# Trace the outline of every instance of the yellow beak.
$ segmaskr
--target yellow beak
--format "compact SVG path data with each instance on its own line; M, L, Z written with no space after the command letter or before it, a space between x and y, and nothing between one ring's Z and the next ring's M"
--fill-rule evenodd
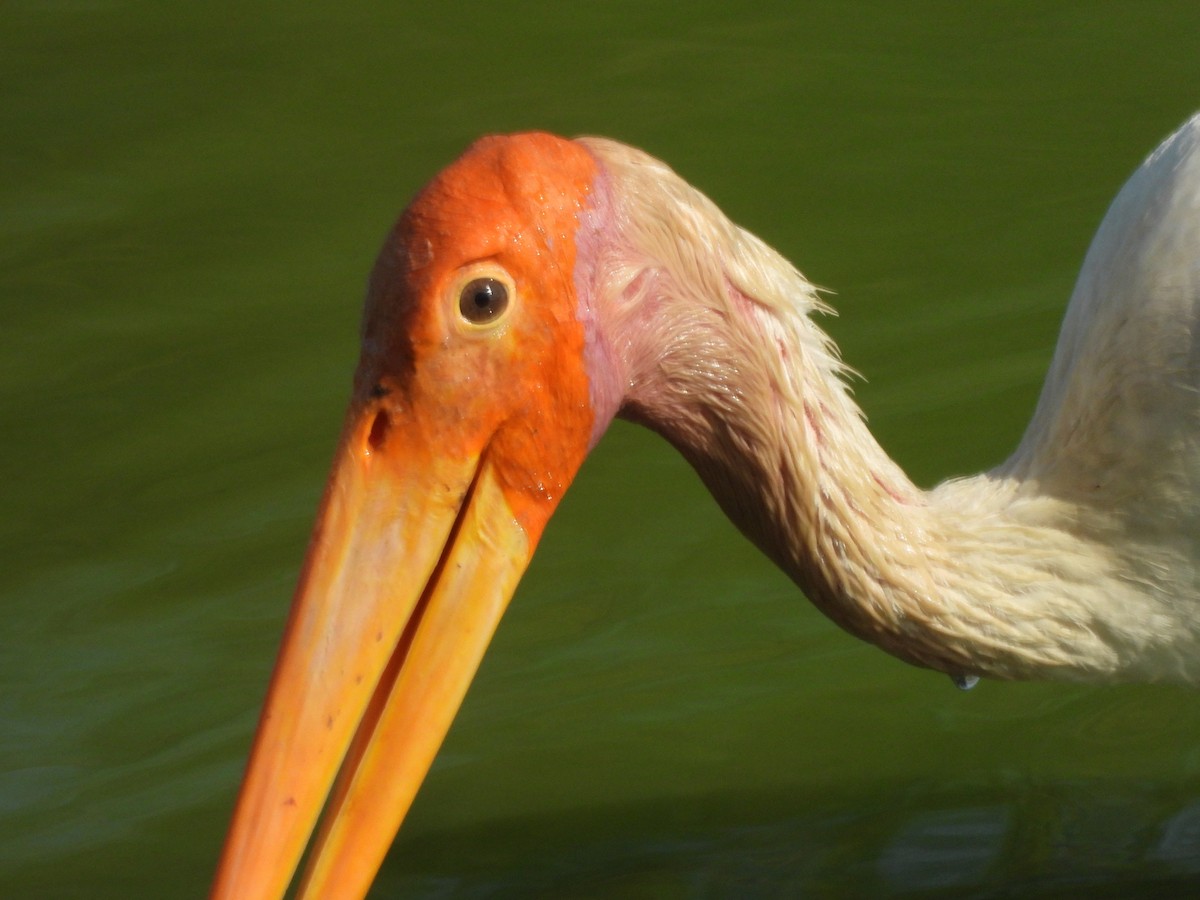
M328 806L297 896L356 899L364 896L451 723L534 547L511 511L485 451L450 459L389 432L387 412L368 407L349 420L330 478L285 633L211 896L252 900L283 896L328 796Z

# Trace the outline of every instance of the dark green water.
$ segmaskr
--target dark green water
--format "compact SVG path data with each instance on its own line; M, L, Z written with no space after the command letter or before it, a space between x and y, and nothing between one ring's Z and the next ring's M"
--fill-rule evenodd
M11 2L0 5L0 610L0 896L51 898L198 897L206 891L349 386L362 284L383 232L414 190L480 132L534 128L615 136L658 154L828 288L842 316L826 323L866 381L856 391L883 442L922 484L999 462L1016 443L1035 398L1079 260L1108 201L1145 152L1200 104L1200 7L1187 3L657 4L365 5ZM852 640L825 621L727 524L686 466L652 436L619 424L588 463L549 532L375 889L379 897L1051 896L1081 891L1115 897L1200 889L1200 696L1181 689L984 684L968 694Z

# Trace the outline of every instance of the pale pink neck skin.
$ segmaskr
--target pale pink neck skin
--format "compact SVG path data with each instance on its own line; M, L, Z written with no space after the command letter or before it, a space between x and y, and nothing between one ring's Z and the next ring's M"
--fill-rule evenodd
M597 159L599 171L578 228L575 280L594 410L593 446L616 415L644 424L670 441L691 463L733 522L795 581L814 603L844 628L903 659L958 676L975 673L1001 678L1054 677L1081 680L1199 680L1200 662L1195 604L1172 604L1172 597L1195 594L1194 583L1131 581L1126 575L1144 549L1123 544L1110 533L1097 538L1112 516L1040 491L1036 478L1015 478L1012 465L927 492L915 487L872 437L846 386L836 348L811 318L825 309L813 287L777 253L733 224L708 200L656 159L614 142L588 138L580 141Z
M610 341L614 331L598 304L597 288L603 275L599 268L603 261L606 244L605 235L613 232L614 224L613 215L614 211L608 174L601 164L576 233L576 263L574 282L578 302L577 315L585 330L585 364L589 377L594 422L588 449L589 453L594 448L619 412L623 403L628 380L624 356L615 351Z

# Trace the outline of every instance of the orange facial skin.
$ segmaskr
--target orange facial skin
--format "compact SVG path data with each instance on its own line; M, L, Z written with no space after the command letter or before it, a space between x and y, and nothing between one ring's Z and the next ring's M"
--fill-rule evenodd
M580 464L593 421L574 283L575 231L595 175L596 161L578 145L543 133L481 139L417 195L387 241L372 275L364 322L364 350L355 381L355 397L364 403L377 385L396 393L380 400L380 408L413 418L403 428L416 430L439 455L477 454L487 445L514 512L533 541L539 537L550 509L557 503ZM499 264L515 281L518 306L498 334L464 324L458 314L457 286L482 263Z

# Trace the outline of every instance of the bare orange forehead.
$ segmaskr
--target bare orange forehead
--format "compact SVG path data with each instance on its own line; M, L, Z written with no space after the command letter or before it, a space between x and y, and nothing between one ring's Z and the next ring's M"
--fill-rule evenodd
M553 278L570 278L575 255L574 234L597 172L597 161L579 144L543 132L481 138L439 174L413 199L387 240L372 274L364 318L364 335L371 339L363 349L389 368L404 368L411 354L414 320L422 300L434 297L463 265L491 258L506 266L524 287Z
M586 200L596 173L596 160L579 144L543 132L481 138L430 182L409 207L401 224L402 239L408 244L410 272L436 260L440 266L455 266L502 252L515 242L546 243L552 248L573 236L578 215Z

